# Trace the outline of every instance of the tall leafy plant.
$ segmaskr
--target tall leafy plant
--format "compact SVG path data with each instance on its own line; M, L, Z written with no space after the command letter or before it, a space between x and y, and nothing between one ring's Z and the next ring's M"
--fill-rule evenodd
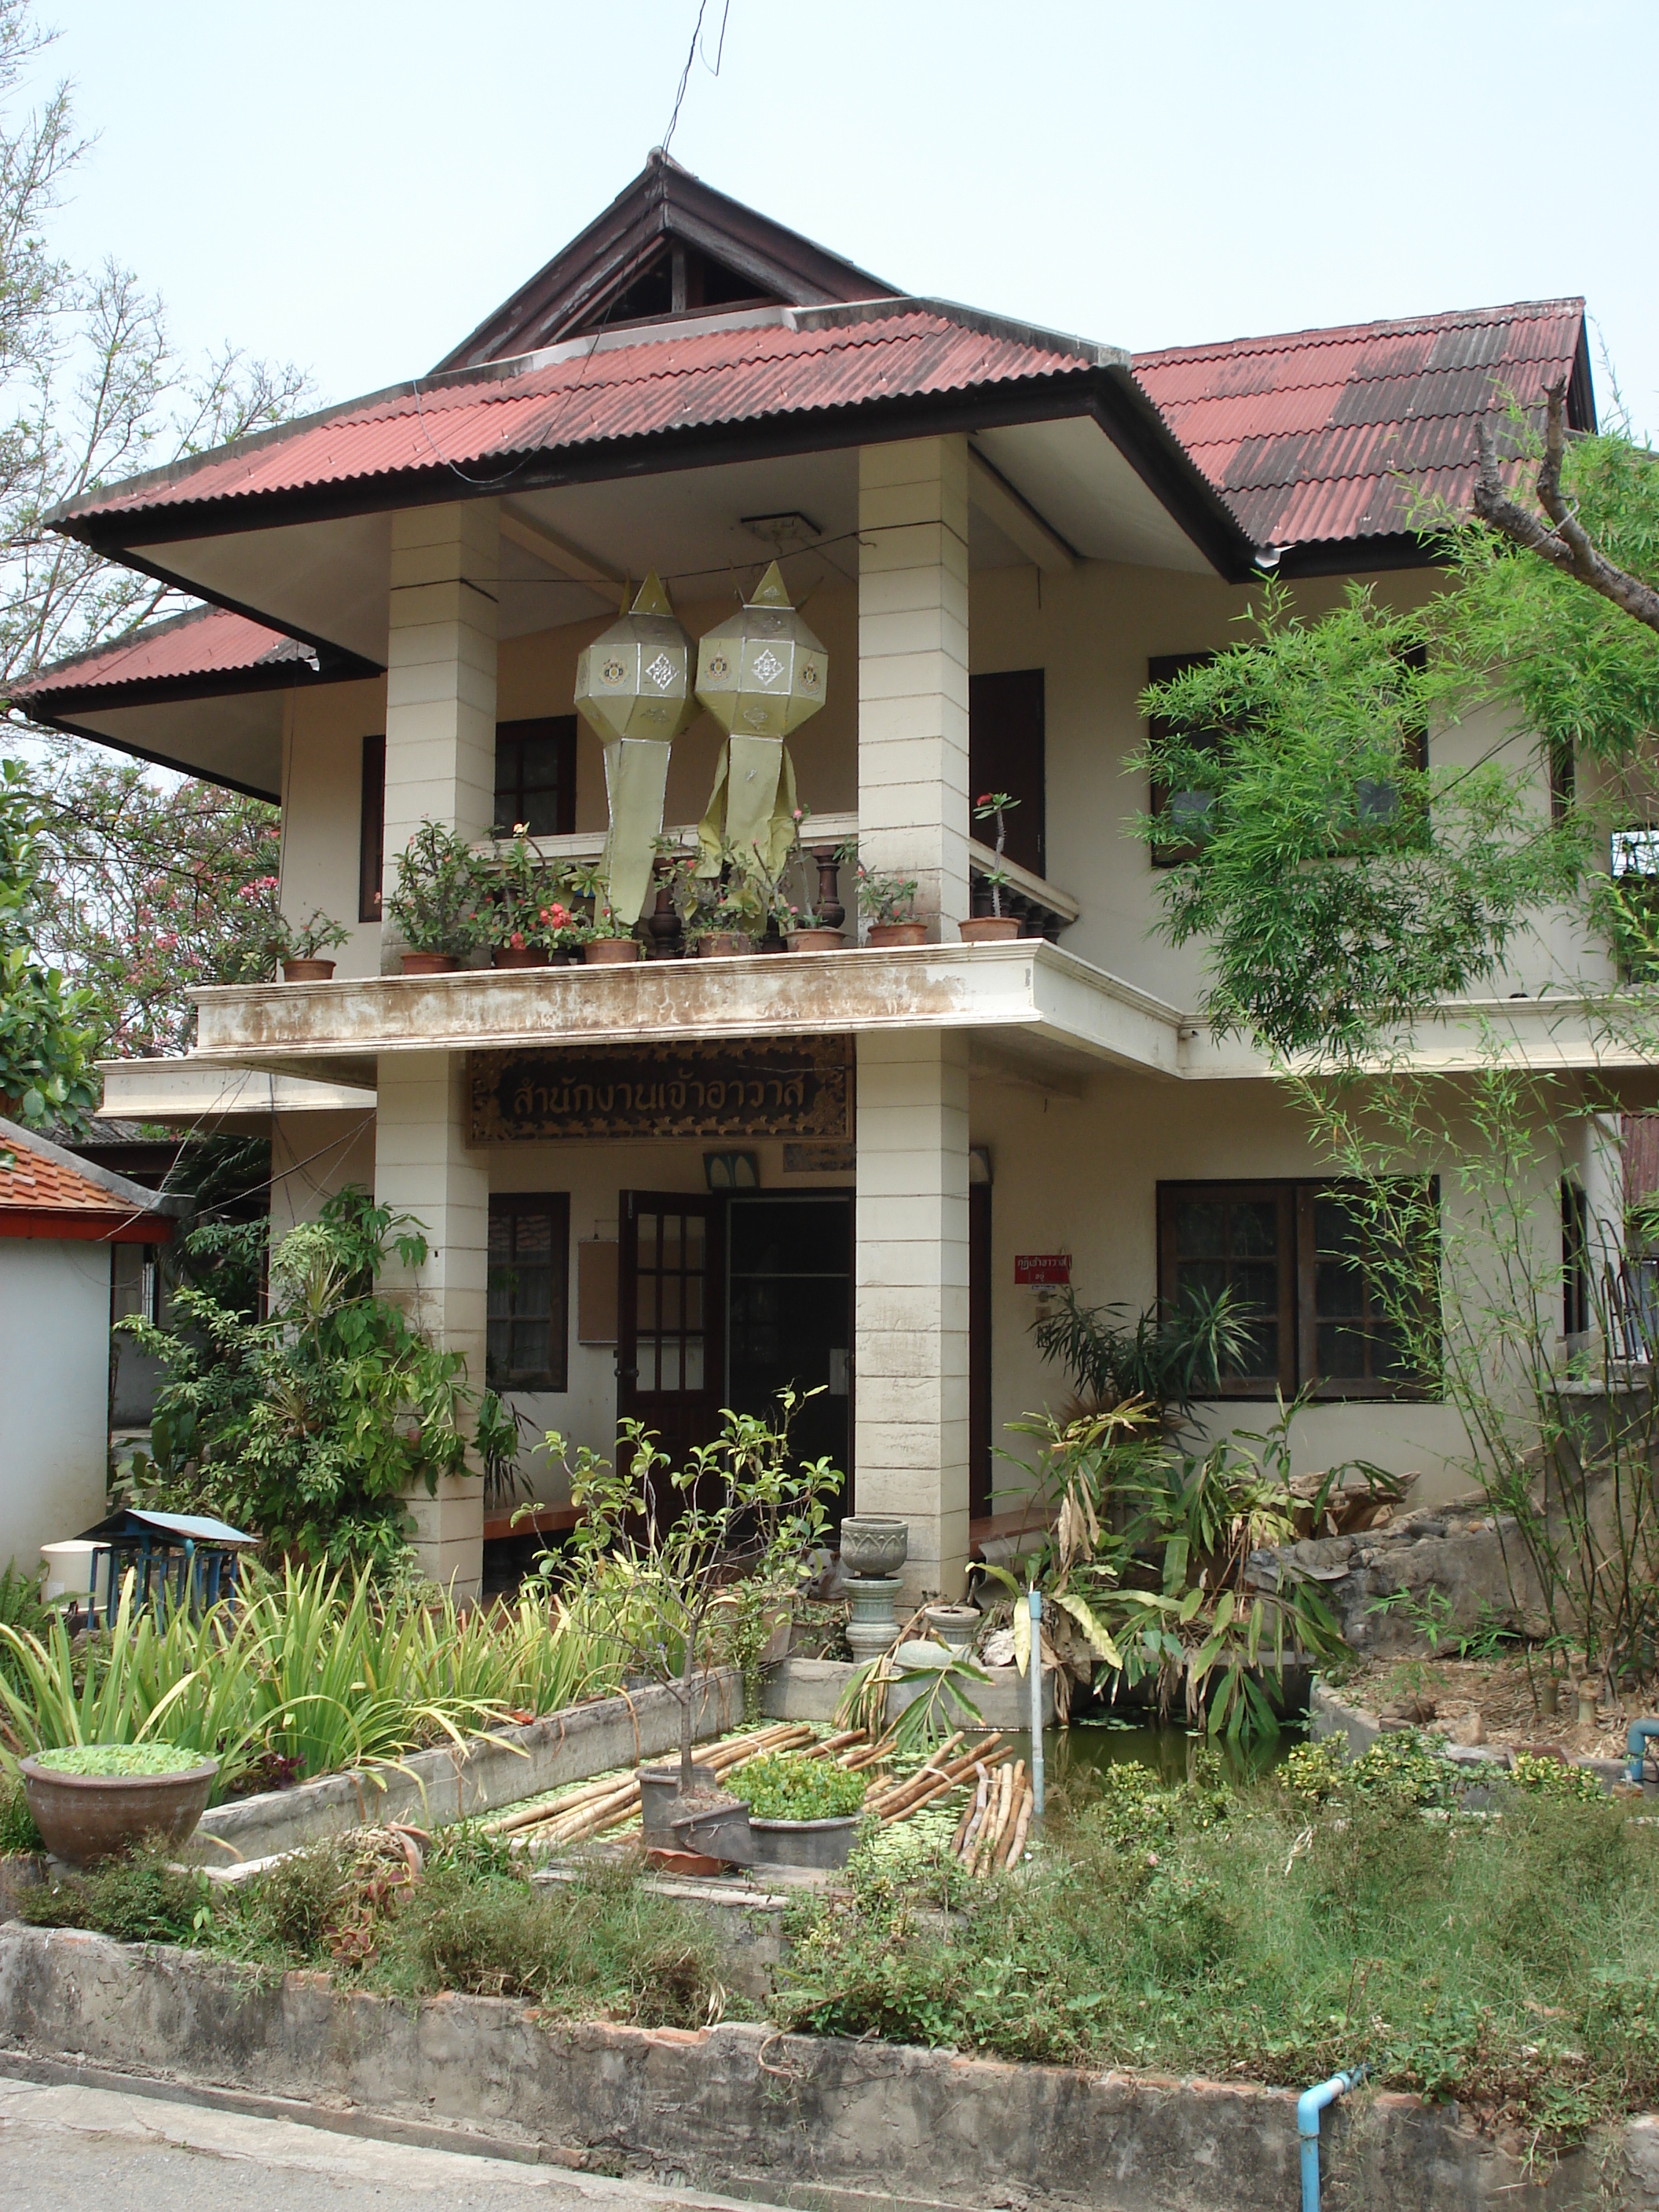
M155 1503L210 1511L256 1531L270 1544L319 1559L394 1561L405 1552L404 1493L418 1482L434 1491L441 1476L465 1472L477 1395L469 1389L461 1355L432 1346L402 1306L380 1294L376 1282L392 1252L410 1268L423 1264L428 1249L416 1223L390 1212L355 1187L329 1200L317 1220L294 1229L270 1251L270 1310L263 1318L224 1302L211 1286L186 1280L176 1293L166 1328L137 1318L124 1323L165 1370L152 1428L154 1462L137 1467L138 1488ZM218 1246L265 1233L256 1228L211 1231Z
M548 1449L567 1469L580 1517L572 1540L576 1562L572 1598L641 1670L674 1688L679 1700L681 1790L692 1788L693 1710L697 1669L714 1662L722 1626L734 1624L743 1599L757 1589L780 1600L794 1595L809 1572L809 1558L829 1532L829 1504L844 1479L827 1460L792 1460L788 1431L802 1395L786 1387L770 1419L726 1411L716 1438L694 1449L677 1468L652 1431L633 1419L623 1422L614 1462L580 1447L573 1458L564 1438L550 1432Z

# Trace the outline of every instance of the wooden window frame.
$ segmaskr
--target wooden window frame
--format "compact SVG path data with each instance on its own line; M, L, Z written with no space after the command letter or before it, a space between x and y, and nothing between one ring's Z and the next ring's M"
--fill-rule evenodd
M362 741L360 822L359 922L372 923L381 921L384 850L386 739L384 732L365 735Z
M1158 1291L1160 1308L1167 1313L1174 1306L1177 1276L1175 1210L1179 1200L1194 1199L1224 1202L1273 1197L1279 1209L1279 1370L1276 1376L1231 1378L1205 1395L1205 1402L1238 1401L1271 1402L1277 1393L1287 1400L1308 1386L1316 1403L1436 1401L1442 1393L1433 1382L1381 1377L1322 1377L1317 1373L1316 1338L1315 1202L1320 1194L1343 1188L1341 1179L1210 1179L1161 1181L1157 1186ZM1438 1178L1430 1176L1427 1186L1437 1219L1439 1201Z
M489 1202L489 1224L492 1232L498 1221L544 1213L551 1218L550 1269L552 1293L550 1299L548 1363L544 1369L501 1371L491 1377L491 1386L502 1394L563 1394L568 1389L570 1195L565 1192L491 1194ZM515 1317L489 1313L489 1286L486 1290L486 1343L491 1321L505 1320L511 1329Z
M557 818L554 829L534 833L544 836L572 834L575 828L575 790L578 719L574 715L528 718L496 723L495 734L495 784L492 797L493 826L496 835L510 835L516 823L526 818L525 794L525 748L544 743L556 752ZM500 781L504 745L517 750L517 777L512 790L504 793Z

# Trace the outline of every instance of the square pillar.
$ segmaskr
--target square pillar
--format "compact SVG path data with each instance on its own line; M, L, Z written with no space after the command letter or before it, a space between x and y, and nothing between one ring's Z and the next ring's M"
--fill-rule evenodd
M961 1597L969 1556L969 1076L967 1037L959 1032L861 1034L857 1039L855 1296L854 1333L856 1510L904 1516L911 1528L903 1591L911 1604L927 1589L951 1601Z
M489 1176L487 1155L468 1152L465 1141L470 1104L464 1057L437 1052L380 1055L374 1172L376 1201L418 1221L429 1249L419 1269L405 1269L393 1254L380 1279L383 1293L401 1303L431 1343L464 1356L469 1388L478 1393L484 1382ZM441 1479L434 1498L420 1483L408 1496L417 1556L422 1572L465 1596L477 1596L482 1577L483 1484L481 1473Z
M916 910L940 941L955 941L956 924L969 914L968 849L969 819L968 731L969 596L967 444L964 435L954 434L862 448L860 454L860 550L858 801L860 854L867 868L917 880Z
M403 510L392 515L388 629L383 878L382 969L395 972L402 946L388 914L400 856L423 820L433 819L473 842L489 835L494 807L497 664L499 510L494 499Z

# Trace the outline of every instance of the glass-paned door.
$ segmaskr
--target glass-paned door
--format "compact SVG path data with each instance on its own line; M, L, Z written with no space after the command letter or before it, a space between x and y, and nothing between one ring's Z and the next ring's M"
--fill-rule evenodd
M713 1197L626 1191L621 1194L617 1346L617 1419L635 1418L659 1434L663 1449L679 1460L693 1445L708 1440L717 1431L724 1378L723 1306L724 1277L720 1202Z

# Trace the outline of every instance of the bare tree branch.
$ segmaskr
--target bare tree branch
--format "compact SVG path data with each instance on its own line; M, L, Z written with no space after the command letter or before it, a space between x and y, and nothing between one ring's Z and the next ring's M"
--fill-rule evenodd
M1659 590L1607 560L1584 530L1561 490L1561 471L1566 447L1565 407L1567 384L1564 379L1548 387L1545 448L1535 485L1539 500L1553 528L1510 495L1502 480L1491 422L1482 420L1476 428L1479 463L1473 502L1476 514L1495 530L1610 600L1636 621L1659 633Z

